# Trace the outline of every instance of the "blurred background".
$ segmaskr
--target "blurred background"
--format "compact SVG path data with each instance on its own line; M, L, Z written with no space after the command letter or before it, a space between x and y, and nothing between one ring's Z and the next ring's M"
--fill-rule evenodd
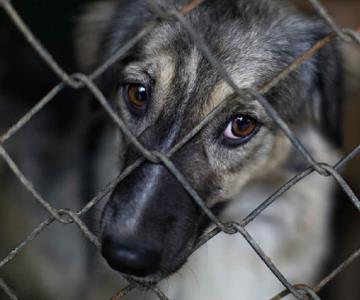
M53 102L40 113L13 138L6 143L6 148L24 172L33 182L35 187L56 207L65 207L77 209L83 205L77 199L90 199L94 191L83 190L81 181L86 173L82 164L86 158L82 156L84 147L93 147L81 142L86 136L85 129L89 122L96 122L82 118L83 105L81 93L65 88ZM13 261L0 271L0 275L13 287L21 299L83 299L84 291L89 295L86 299L107 299L119 288L117 275L110 273L108 269L85 267L84 261L88 259L87 242L73 225L54 225L50 227L32 243ZM4 12L0 8L0 135L59 82L53 73L28 44ZM75 62L73 44L73 29L77 18L81 13L83 6L94 1L86 0L64 0L60 1L38 0L15 0L13 4L34 33L67 72L72 73L78 70ZM4 257L36 226L48 216L23 187L0 158L0 258ZM360 143L360 47L347 44L344 48L347 74L346 101L344 113L344 143L343 152L347 153ZM333 250L324 274L335 267L342 261L360 247L360 217L347 198L339 190L333 225L334 229ZM357 261L322 291L322 299L334 299L360 300L360 261ZM339 25L360 29L360 0L322 0ZM345 178L360 197L360 159L358 155L345 170ZM304 9L312 11L306 1L294 0ZM96 289L92 288L88 281L83 283L83 278L88 278L89 274L96 284ZM100 259L94 258L92 264L101 264ZM0 299L6 299L1 289Z
M345 55L346 83L346 100L344 112L344 124L343 131L344 139L343 154L348 153L360 143L360 68L360 47L353 45L345 45L344 50ZM336 205L333 227L334 233L333 248L333 252L328 264L328 272L333 269L353 252L360 247L360 217L358 213L346 196L339 190ZM360 299L360 287L358 283L360 276L360 261L358 260L324 289L322 295L324 299L338 300L339 299L347 299L351 300ZM333 17L339 25L356 29L360 29L360 1L356 0L322 0ZM360 196L360 156L357 156L348 166L344 172L345 178L353 189L357 196ZM306 1L296 1L306 9L311 10Z

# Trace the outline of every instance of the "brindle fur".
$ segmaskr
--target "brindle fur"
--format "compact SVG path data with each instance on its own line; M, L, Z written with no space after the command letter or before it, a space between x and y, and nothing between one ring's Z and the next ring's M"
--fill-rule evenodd
M115 188L103 211L100 226L105 258L115 243L131 243L140 247L155 247L162 256L156 272L137 280L156 281L171 276L165 290L173 300L186 299L266 299L282 287L240 237L220 235L189 259L187 259L196 240L208 227L208 220L183 188L163 166L145 163ZM163 21L116 63L101 81L101 87L130 129L146 148L166 153L213 109L234 93L198 49L181 24L173 21ZM307 164L280 131L258 102L239 99L229 104L210 124L172 157L172 161L211 208L225 220L239 220ZM285 1L208 0L185 17L192 27L204 40L210 49L240 88L260 88L278 74L297 57L331 31L320 20L300 13ZM250 226L250 231L290 280L311 283L317 278L329 247L329 223L331 208L331 184L315 176L290 191ZM333 162L337 157L334 145L340 143L342 76L340 52L335 42L306 62L265 96L319 160ZM155 16L144 1L119 1L102 2L83 17L78 32L81 37L77 43L84 70L89 70L109 57ZM251 140L239 147L225 142L222 135L230 116L235 113L248 113L260 121L262 127ZM133 116L123 100L122 83L143 83L151 89L151 97L147 111L143 116ZM119 172L140 157L141 153L120 133L119 143L110 151L118 151L115 158L109 156L107 164L116 165ZM170 0L158 0L157 4L166 9L178 8L188 1ZM220 203L224 203L223 209L217 209ZM101 180L108 176L103 171Z

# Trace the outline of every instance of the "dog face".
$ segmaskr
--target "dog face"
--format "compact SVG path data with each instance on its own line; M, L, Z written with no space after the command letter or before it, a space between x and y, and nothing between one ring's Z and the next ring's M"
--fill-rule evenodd
M115 64L105 80L104 89L128 127L146 148L166 153L219 104L231 98L216 117L196 136L172 156L171 160L202 198L206 199L207 205L216 211L219 203L225 203L241 192L241 188L249 181L270 173L288 158L291 146L258 102L240 99L212 67L180 24L172 21L163 21L129 51L125 58ZM196 240L208 224L207 219L182 186L164 166L146 162L117 185L104 209L101 224L102 253L111 267L123 273L148 280L158 280L178 270L185 262ZM260 88L277 75L298 56L327 34L328 30L319 21L302 15L276 1L246 1L215 0L206 2L185 17L192 27L203 39L240 88ZM328 46L268 93L266 97L284 119L298 127L311 122L324 129L324 133L336 140L339 132L340 60L336 46ZM86 65L93 65L108 57L139 31L154 16L144 1L115 1L97 6L96 14L84 19L83 27L92 28L88 46L83 36L80 44ZM122 168L129 166L142 156L123 135L120 155ZM156 1L161 6L168 9L181 6L185 1ZM96 15L99 27L92 25Z

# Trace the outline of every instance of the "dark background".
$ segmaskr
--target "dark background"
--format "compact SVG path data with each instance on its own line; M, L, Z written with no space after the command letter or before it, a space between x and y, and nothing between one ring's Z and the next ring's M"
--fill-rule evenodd
M32 49L10 21L4 12L0 9L0 134L59 82L54 74ZM79 164L79 144L70 143L68 137L78 129L78 113L80 108L79 93L66 89L58 96L56 100L39 115L30 126L36 134L36 143L24 138L28 132L26 128L14 141L9 141L9 148L25 169L31 169L31 158L35 161L41 156L41 162L45 161L47 174L54 174L67 166ZM73 30L76 18L81 13L83 5L94 1L84 0L64 0L60 1L42 0L16 0L13 4L34 33L65 70L70 73L77 72L77 67L74 60L73 37ZM46 215L43 213L29 221L13 202L17 200L16 192L26 194L20 185L14 185L14 180L2 162L0 162L0 220L0 257L5 256L11 248L29 232ZM344 116L344 154L360 143L360 47L345 46L347 78L346 101ZM337 200L334 221L334 251L327 267L330 270L360 247L360 215L339 190ZM337 300L339 299L356 300L360 299L360 261L350 267L323 291L323 299ZM360 0L324 0L323 2L340 25L360 29ZM21 281L19 294L28 299L39 299L37 295L42 294L41 290L50 286L33 287L33 292L29 293L31 279L27 279L27 270L23 270L21 264L22 256L7 267L5 276L18 291L18 277ZM345 177L356 193L360 196L360 157L358 156L345 171ZM39 184L41 189L46 194L52 184L50 180ZM303 8L311 10L305 1L296 0ZM25 150L29 159L21 158ZM60 147L63 157L56 156ZM51 129L50 136L48 130L44 130L44 126ZM11 276L10 267L15 270ZM34 178L38 175L32 170ZM70 184L77 185L73 179ZM29 154L29 148L35 149ZM12 229L10 237L8 228ZM45 294L44 299L51 297ZM0 299L3 299L2 295L0 290Z

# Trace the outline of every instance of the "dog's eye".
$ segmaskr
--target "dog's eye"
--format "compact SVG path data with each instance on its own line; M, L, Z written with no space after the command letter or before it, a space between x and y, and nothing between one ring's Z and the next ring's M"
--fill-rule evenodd
M145 86L144 86L140 84L128 84L125 88L125 97L130 108L139 111L143 111L146 109L148 101L148 92Z
M253 136L256 132L258 128L258 122L252 117L246 115L242 115L240 114L232 118L225 131L224 130L224 135L227 139L240 141L241 142L245 142Z

